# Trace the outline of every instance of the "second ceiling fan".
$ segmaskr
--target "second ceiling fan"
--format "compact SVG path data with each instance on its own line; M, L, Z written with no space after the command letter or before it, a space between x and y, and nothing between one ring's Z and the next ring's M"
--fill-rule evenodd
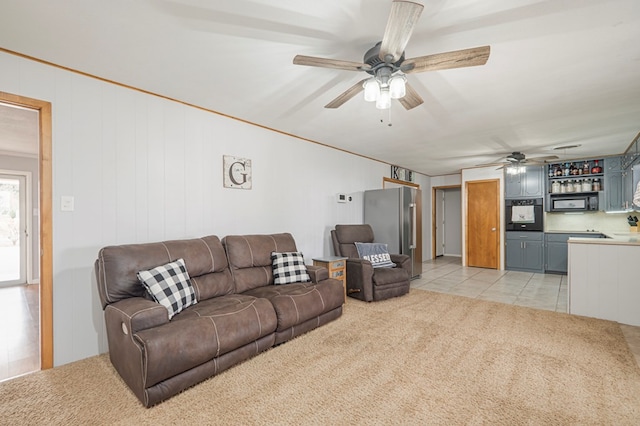
M414 27L424 7L423 5L415 2L402 0L393 0L386 28L382 40L364 54L363 63L299 55L294 56L293 64L356 71L363 71L371 75L355 84L326 105L325 108L337 108L364 90L365 100L374 101L379 109L388 109L392 99L396 99L408 110L422 104L423 100L406 80L405 74L483 65L487 62L490 52L490 46L484 46L406 59L404 50L411 36Z

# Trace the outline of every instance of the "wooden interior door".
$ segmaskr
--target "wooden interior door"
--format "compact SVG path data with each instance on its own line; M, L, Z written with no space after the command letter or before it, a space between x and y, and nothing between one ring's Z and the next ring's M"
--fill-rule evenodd
M485 180L483 181L471 181L466 183L466 250L467 266L499 269L500 247L500 189L499 180Z

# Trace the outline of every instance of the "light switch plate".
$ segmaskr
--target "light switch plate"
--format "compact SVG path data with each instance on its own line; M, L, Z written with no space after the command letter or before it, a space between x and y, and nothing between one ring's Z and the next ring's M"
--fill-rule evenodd
M61 211L74 211L74 197L72 196L61 196Z

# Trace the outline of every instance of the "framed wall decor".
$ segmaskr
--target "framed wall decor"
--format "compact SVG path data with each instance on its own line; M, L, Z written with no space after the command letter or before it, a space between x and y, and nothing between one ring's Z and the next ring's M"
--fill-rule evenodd
M391 178L397 180L409 182L414 182L414 172L408 169L402 168L397 166L391 165Z
M250 159L235 157L236 156L223 155L223 185L225 188L248 189L252 189L252 167Z

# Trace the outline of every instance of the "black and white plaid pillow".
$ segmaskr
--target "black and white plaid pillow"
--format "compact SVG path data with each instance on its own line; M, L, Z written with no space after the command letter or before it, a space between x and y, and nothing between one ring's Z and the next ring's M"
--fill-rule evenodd
M137 275L142 284L152 296L155 301L166 307L169 312L169 319L187 307L197 303L195 292L186 269L186 266L183 259L179 259L175 261L146 271L139 271Z
M284 252L280 253L276 252L272 252L271 254L274 282L277 285L298 282L307 282L311 281L301 252Z

